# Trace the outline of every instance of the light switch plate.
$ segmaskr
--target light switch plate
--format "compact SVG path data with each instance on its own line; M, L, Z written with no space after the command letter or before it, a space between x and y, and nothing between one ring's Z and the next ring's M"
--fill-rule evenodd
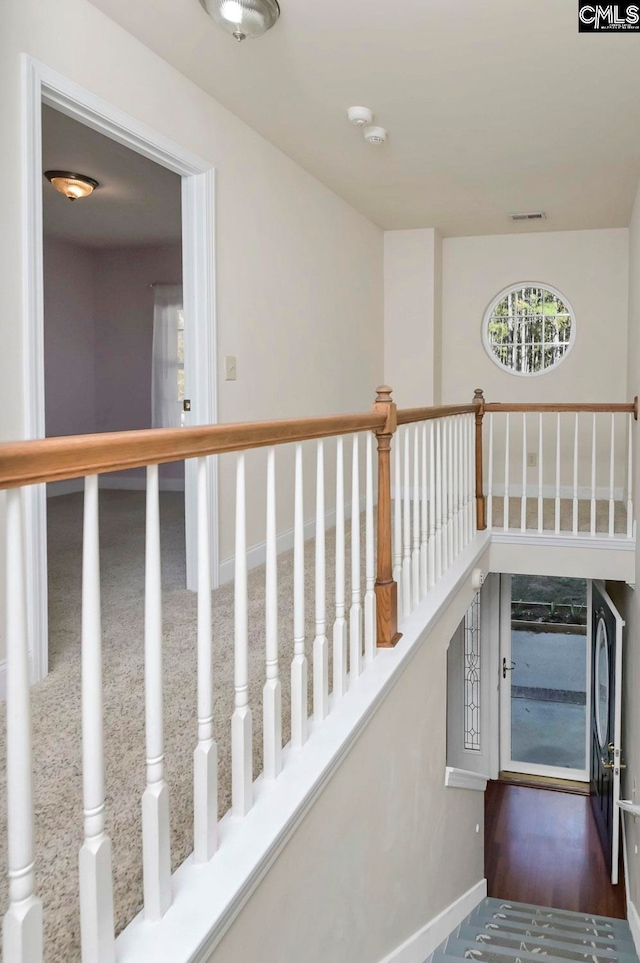
M225 356L225 381L235 381L237 377L236 356Z

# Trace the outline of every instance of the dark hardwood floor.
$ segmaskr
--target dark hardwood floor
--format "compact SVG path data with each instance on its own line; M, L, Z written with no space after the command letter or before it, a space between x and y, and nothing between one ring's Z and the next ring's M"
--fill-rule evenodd
M588 796L488 782L485 800L485 866L489 896L611 917L626 918L626 909L622 866L620 873L621 883L615 887L611 885Z

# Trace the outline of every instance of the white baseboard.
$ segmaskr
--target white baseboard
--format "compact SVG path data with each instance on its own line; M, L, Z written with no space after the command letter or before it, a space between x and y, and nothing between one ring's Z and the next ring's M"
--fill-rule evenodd
M250 570L266 562L266 541L261 541L247 550L247 565ZM219 586L234 579L235 569L235 557L233 556L221 561L219 568ZM277 553L280 554L294 547L294 529L289 529L277 535ZM315 537L315 518L305 522L304 531L304 540L307 541ZM328 530L335 527L336 521L336 514L334 509L325 513L325 528ZM351 519L351 502L345 505L345 519ZM364 512L366 505L366 496L362 496L360 502L360 513Z
M445 786L455 788L474 790L484 792L486 788L488 777L481 774L466 770L450 767L446 767L445 776Z
M461 896L383 960L379 963L423 963L464 920L478 905L487 895L487 880L483 879Z
M531 471L535 478L530 478L527 484L527 496L531 501L538 498L537 475L537 469ZM579 501L590 501L592 492L590 486L579 485L577 492ZM609 501L610 489L605 486L596 486L596 501ZM564 500L572 500L574 495L573 485L560 485L560 497ZM522 483L514 483L509 485L509 498L520 498L523 492ZM542 493L544 499L556 499L556 490L554 485L543 484ZM614 500L618 502L626 501L626 494L621 486L614 488ZM494 496L502 498L505 492L504 484L494 483L492 492Z
M105 490L115 490L142 491L146 490L146 478L142 476L137 477L111 476L105 475L99 477L99 488ZM84 478L79 478L49 483L47 487L47 498L55 497L84 491ZM159 490L167 492L182 492L186 489L183 478L159 478Z

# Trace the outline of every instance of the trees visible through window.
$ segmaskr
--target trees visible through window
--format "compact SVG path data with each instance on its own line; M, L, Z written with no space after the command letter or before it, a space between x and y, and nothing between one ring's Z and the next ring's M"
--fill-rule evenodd
M484 325L484 338L485 346L493 360L508 371L522 375L542 374L558 365L570 350L575 334L575 317L566 299L557 291L541 285L527 284L512 287L502 292L491 304L485 316Z

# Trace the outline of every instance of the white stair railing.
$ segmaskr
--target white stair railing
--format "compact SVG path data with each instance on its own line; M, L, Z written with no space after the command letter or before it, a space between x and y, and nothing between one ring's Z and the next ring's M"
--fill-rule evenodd
M632 491L634 404L599 405L590 403L582 405L486 404L485 409L487 441L485 468L487 480L487 523L489 528L496 528L496 510L502 514L501 530L512 534L516 532L587 537L634 538ZM512 516L515 502L520 509L518 522ZM537 502L537 511L529 515L529 505Z
M163 641L158 464L194 458L197 464L198 588L194 649L197 659L197 696L193 708L194 863L214 863L225 844L226 831L218 822L218 767L214 723L222 683L214 674L213 646L216 636L216 609L211 596L211 508L207 458L214 455L236 459L233 670L225 695L235 703L224 724L231 743L231 814L236 828L277 781L287 765L307 751L322 726L361 686L381 647L397 643L396 588L399 593L400 626L420 617L420 606L474 540L482 513L482 464L476 461L483 412L487 421L487 516L490 526L500 521L509 533L509 500L521 499L515 528L521 536L529 530L531 505L533 531L543 532L546 500L553 521L550 531L612 537L624 517L624 536L634 537L632 489L632 406L606 406L607 422L592 406L564 409L487 405L477 395L474 405L395 412L388 389L382 388L371 414L299 421L123 434L114 438L50 439L29 445L1 446L0 488L6 488L7 749L9 904L4 920L3 947L5 963L38 963L43 959L42 910L36 887L31 770L29 663L25 595L22 496L19 486L60 478L85 477L82 640L83 808L84 832L79 871L83 963L113 963L115 953L111 843L105 831L102 649L97 476L107 470L146 466L145 629L145 693L146 785L142 798L144 915L160 927L172 902L168 788L164 768L163 697ZM293 638L286 640L291 683L290 719L283 718L279 605L285 590L293 608ZM264 547L264 604L250 595L248 537ZM259 794L254 785L252 699L261 697L263 771ZM288 583L279 561L279 536L289 538L290 518L281 517L291 488L293 513L293 568ZM305 633L305 585L314 587L313 658L308 660ZM265 649L250 661L256 605L264 619ZM264 474L253 470L247 492L247 452L266 448ZM305 561L305 537L314 536L313 573ZM306 492L311 517L305 516L304 468L316 484ZM335 571L327 571L327 549L334 517L335 546L328 550ZM293 754L281 744L289 722ZM331 465L332 483L325 488L326 460ZM351 434L350 457L345 464L344 444ZM361 549L361 508L364 512L364 553ZM313 692L313 719L309 718L308 692ZM351 542L347 549L345 528L349 519Z

